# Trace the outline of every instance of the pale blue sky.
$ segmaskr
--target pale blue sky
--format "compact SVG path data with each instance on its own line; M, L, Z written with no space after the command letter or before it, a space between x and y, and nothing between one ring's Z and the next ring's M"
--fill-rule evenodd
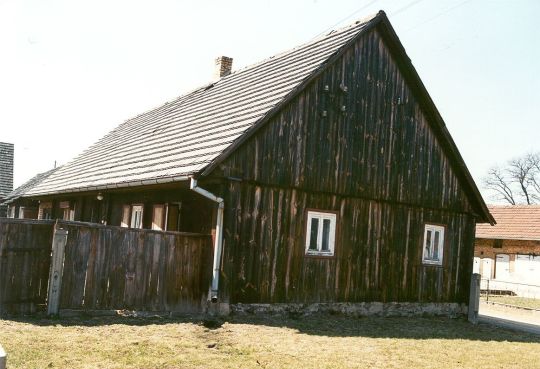
M540 72L540 43L539 38L540 0L397 0L339 1L335 0L277 1L43 1L0 0L0 141L15 143L15 186L37 173L51 168L55 160L60 164L67 162L124 120L180 95L212 79L214 57L225 54L234 58L234 68L242 67L309 40L332 26L344 25L382 9L386 11L403 44L443 117L477 183L489 167L529 151L540 151Z

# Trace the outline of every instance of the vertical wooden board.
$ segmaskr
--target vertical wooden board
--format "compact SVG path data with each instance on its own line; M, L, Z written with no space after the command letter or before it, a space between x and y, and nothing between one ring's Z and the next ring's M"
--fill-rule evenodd
M131 251L130 246L133 236L133 231L126 229L125 231L116 229L111 244L111 248L107 250L108 271L106 295L107 305L110 308L118 308L120 309L125 307L124 296L125 298L127 260L129 260Z
M136 279L137 265L137 255L139 248L139 231L131 231L129 234L128 243L125 245L127 249L127 253L123 259L123 255L116 254L116 259L118 264L123 266L124 268L118 270L125 270L125 286L123 290L123 307L131 309L135 306L137 291L137 283Z
M86 284L86 276L92 241L95 234L92 229L86 228L79 228L78 244L71 243L71 253L66 253L66 258L68 255L72 258L71 262L72 268L72 279L71 288L67 290L62 285L62 296L66 296L67 301L69 301L68 305L61 306L64 308L70 308L74 309L83 307L84 295ZM73 229L75 227L71 227L67 230ZM68 245L70 239L68 235ZM66 301L63 297L62 301Z
M88 253L87 260L84 273L85 277L83 291L83 307L87 309L95 306L95 288L96 288L94 276L94 271L98 262L97 257L99 246L103 241L101 238L101 229L97 228L98 229L90 229L90 236L88 240Z
M95 308L106 308L111 303L110 295L107 293L107 289L110 282L111 272L111 265L112 249L120 247L120 243L115 243L117 231L112 229L105 229L102 233L102 242L98 248L96 267L93 274L95 290L94 295L94 304Z
M146 280L147 288L145 296L145 305L149 310L154 311L159 310L158 301L158 278L160 265L159 262L160 260L161 244L163 237L161 234L154 234L149 243L145 254L147 262L146 263L146 268L149 269Z
M164 311L168 309L166 309L165 292L164 288L165 284L166 273L167 263L166 264L168 253L167 255L169 239L173 237L172 235L165 235L160 238L159 249L159 258L156 263L157 263L157 269L155 272L156 281L155 286L155 299L153 303L156 310Z
M74 287L74 256L77 246L79 242L79 233L77 228L71 229L68 228L68 239L65 248L64 265L60 298L60 308L63 309L71 307L70 292Z
M166 309L170 311L174 311L175 304L176 300L175 291L175 282L174 278L175 272L175 253L176 237L170 237L166 245L167 250L165 262L166 267L165 269L165 273L163 289L165 305Z

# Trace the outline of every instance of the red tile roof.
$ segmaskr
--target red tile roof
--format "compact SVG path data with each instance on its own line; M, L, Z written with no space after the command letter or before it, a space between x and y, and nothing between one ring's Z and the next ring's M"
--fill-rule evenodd
M540 205L534 205L498 206L492 205L488 207L490 212L494 217L497 223L494 227L487 224L476 224L476 238L505 239L540 240Z

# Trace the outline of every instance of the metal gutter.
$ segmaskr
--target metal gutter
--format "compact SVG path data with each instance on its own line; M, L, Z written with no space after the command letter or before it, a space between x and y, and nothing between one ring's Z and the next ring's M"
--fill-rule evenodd
M144 186L146 185L161 184L175 182L187 181L191 177L184 175L181 176L169 177L149 179L145 180L138 180L130 181L108 184L93 186L88 186L73 188L69 188L60 190L43 192L38 192L34 193L30 192L24 194L22 197L33 197L46 196L60 194L67 194L79 192L86 192L103 190L120 188Z
M215 232L213 266L212 282L210 292L210 300L215 303L218 301L219 281L221 258L222 250L223 228L224 200L210 192L198 186L196 178L191 177L190 189L218 204L217 216L215 230Z

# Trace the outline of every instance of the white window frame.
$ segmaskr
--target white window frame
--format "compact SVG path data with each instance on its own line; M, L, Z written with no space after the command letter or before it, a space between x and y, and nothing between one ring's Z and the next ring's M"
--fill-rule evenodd
M442 266L443 264L444 253L445 237L445 226L432 224L425 224L424 230L424 234L422 246L423 251L422 254L422 263L428 265ZM435 259L432 255L435 250L435 245L434 241L436 232L439 232L438 247L438 259ZM430 244L427 244L428 240L428 232L432 232L429 238Z
M305 245L305 254L309 256L334 256L335 249L337 218L337 214L332 212L316 211L308 210L307 215ZM323 232L323 220L329 220L330 224L328 236L328 251L322 250ZM311 227L313 219L318 219L317 239L316 244L316 249L310 249L311 239Z
M144 206L143 204L133 204L132 206L131 215L130 228L141 229L143 228ZM139 212L141 216L137 217L137 215ZM139 220L139 224L137 224L137 220Z
M8 218L15 218L16 210L16 206L14 205L9 205L8 208Z

